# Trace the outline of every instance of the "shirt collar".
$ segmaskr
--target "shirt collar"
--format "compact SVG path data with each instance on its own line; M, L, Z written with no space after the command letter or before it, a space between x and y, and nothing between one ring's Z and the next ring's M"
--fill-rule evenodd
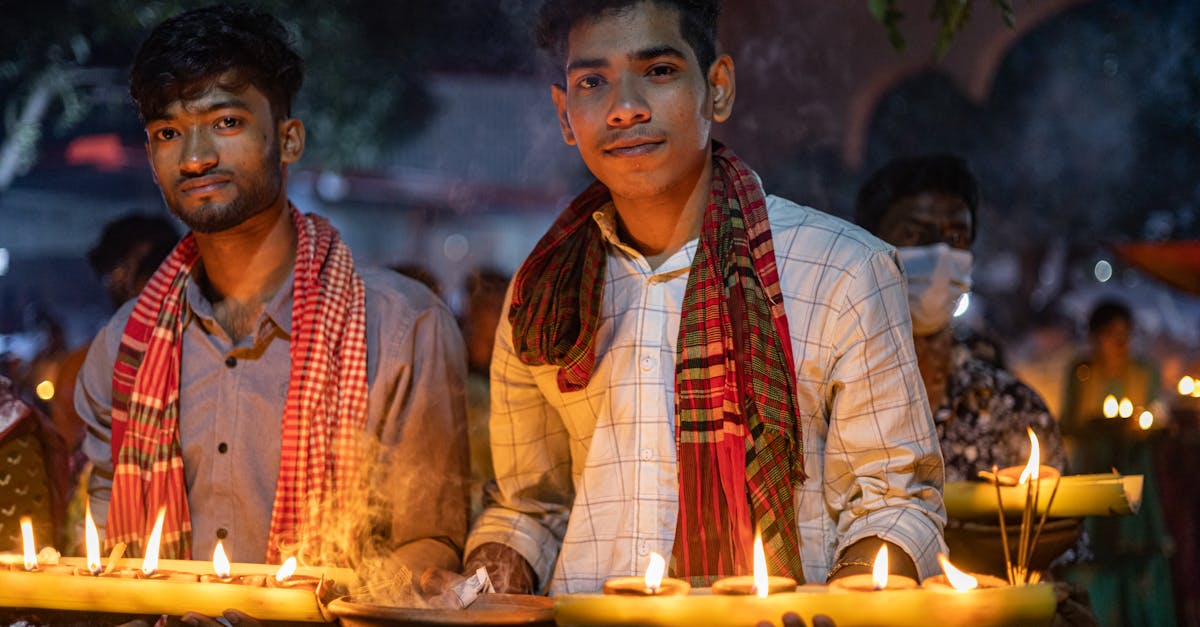
M604 239L613 247L632 259L638 259L644 264L644 256L631 246L621 241L617 227L617 218L614 204L610 200L592 214L593 219L598 226ZM699 237L691 239L668 259L651 273L655 275L673 274L689 270L691 266L698 247Z
M288 276L264 309L264 316L290 338L291 334L294 275L294 269ZM194 267L185 287L185 295L188 308L187 320L185 324L195 318L207 324L217 325L212 304L205 296L196 279L197 273L202 271L202 260Z

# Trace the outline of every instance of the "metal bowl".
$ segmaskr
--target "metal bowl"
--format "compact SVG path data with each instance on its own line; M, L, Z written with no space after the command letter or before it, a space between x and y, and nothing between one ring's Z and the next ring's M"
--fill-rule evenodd
M502 594L483 594L468 609L459 610L408 608L384 606L357 601L353 596L337 598L328 605L328 611L338 617L343 626L352 627L439 625L483 626L490 625L522 625L542 627L551 627L555 624L552 598L537 596Z

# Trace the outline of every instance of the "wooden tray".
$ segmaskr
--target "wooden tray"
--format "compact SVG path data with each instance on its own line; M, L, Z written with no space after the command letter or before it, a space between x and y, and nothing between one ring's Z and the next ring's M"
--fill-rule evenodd
M426 609L391 607L359 602L352 596L342 597L329 603L326 610L340 619L341 624L346 627L445 625L481 626L490 625L526 625L542 627L554 626L553 600L547 597L524 595L496 594L483 594L465 610Z

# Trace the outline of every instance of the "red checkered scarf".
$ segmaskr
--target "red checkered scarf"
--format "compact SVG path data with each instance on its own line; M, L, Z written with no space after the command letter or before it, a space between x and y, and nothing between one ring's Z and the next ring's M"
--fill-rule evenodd
M761 530L770 572L803 580L792 487L803 479L803 446L795 398L795 372L763 192L753 172L728 149L714 143L711 195L683 302L676 368L677 443L680 503L673 557L673 572L703 586L722 576L751 573L753 528ZM612 199L606 187L597 183L574 200L540 241L515 278L510 315L516 352L527 365L558 365L557 381L562 392L575 391L587 386L596 358L594 342L600 319L606 253L603 239L592 215Z
M317 215L303 216L292 206L291 217L298 234L294 279L290 352L292 367L282 424L282 450L266 562L280 562L280 545L293 543L298 527L322 529L311 517L330 512L329 500L338 488L355 484L358 466L358 439L365 428L367 400L364 285L354 270L352 255L334 227ZM150 535L160 505L166 507L161 546L162 557L191 559L191 528L178 429L180 360L185 309L185 287L199 252L191 234L181 241L144 288L124 329L113 374L112 449L115 468L106 537L109 546L122 541L139 552L141 539Z

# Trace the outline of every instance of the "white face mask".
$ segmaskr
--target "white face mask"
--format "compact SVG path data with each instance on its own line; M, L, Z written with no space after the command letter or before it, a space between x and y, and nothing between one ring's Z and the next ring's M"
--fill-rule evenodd
M961 297L971 289L971 274L973 263L972 252L953 248L943 242L933 245L913 247L898 247L897 251L908 278L908 296L914 334L920 336L930 335L948 326Z

